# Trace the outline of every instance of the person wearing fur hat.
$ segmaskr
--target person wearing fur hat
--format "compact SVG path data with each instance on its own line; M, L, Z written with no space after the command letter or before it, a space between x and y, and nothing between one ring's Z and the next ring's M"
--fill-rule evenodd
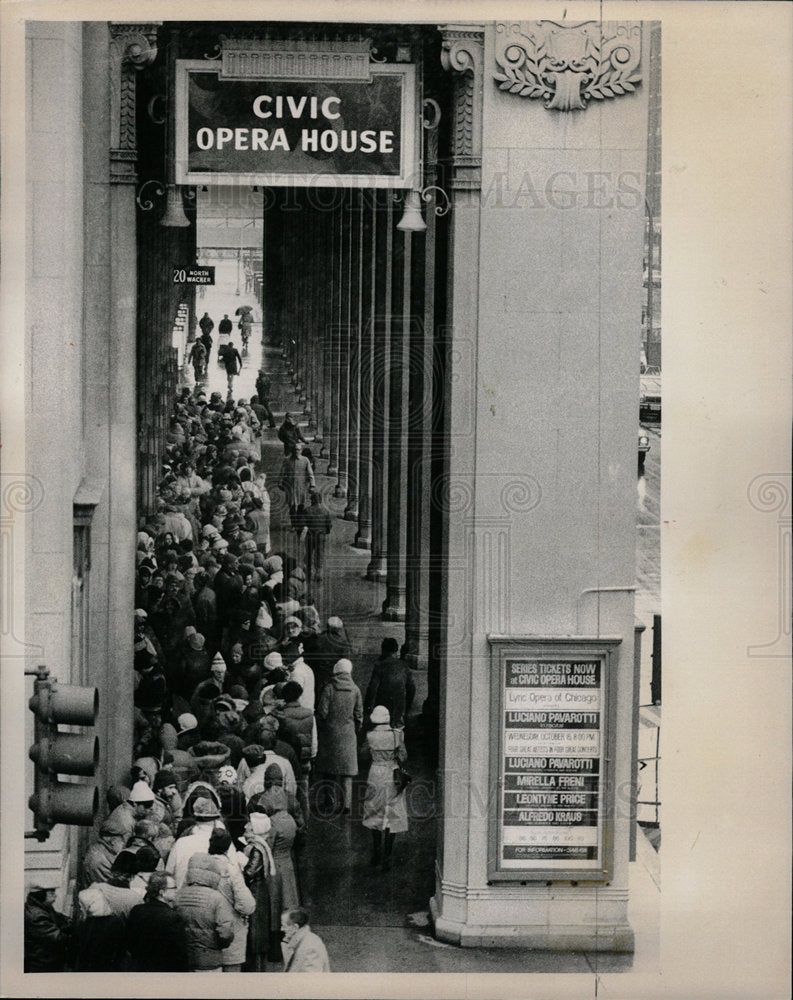
M382 865L383 872L390 867L395 834L408 831L408 814L404 795L394 784L393 773L396 766L407 759L402 729L392 728L388 709L381 705L376 705L370 716L373 727L367 735L367 748L371 761L364 803L363 825L372 831L372 866Z
M352 777L358 774L357 753L357 735L363 722L363 702L360 690L352 679L353 666L350 660L342 658L334 665L332 682L323 689L317 711L319 747L316 764L317 769L323 773L340 779L343 791L343 813L350 814L352 802Z
M209 843L213 830L219 827L224 829L219 808L215 799L202 796L195 800L192 811L194 822L191 832L176 840L169 854L166 864L166 871L173 875L179 888L183 885L186 876L188 864L194 854L208 851ZM232 844L229 849L230 857L236 862L236 850Z
M275 737L271 731L266 730L261 733L262 743L246 746L243 751L243 759L238 770L238 779L246 802L250 802L253 797L264 790L264 780L267 767L272 764L277 764L283 776L285 788L293 795L297 790L297 778L290 762L275 751Z

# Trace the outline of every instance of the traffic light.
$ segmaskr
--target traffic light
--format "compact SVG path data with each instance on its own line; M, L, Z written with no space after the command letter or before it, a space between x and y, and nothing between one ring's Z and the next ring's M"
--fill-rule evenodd
M35 831L26 836L36 836L40 841L46 840L53 826L59 824L91 826L98 809L98 789L93 785L59 782L57 775L93 776L98 762L99 749L97 736L62 732L58 728L59 724L86 726L95 725L98 709L98 689L91 687L64 685L50 679L48 668L38 667L34 684L34 693L28 704L35 717L35 741L28 753L35 766L34 794L29 798L28 804L35 817Z

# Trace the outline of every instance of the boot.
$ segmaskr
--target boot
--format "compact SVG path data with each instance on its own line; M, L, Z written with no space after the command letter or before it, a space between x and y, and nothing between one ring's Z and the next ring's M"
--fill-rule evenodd
M372 866L377 867L381 861L382 843L383 835L381 830L372 830L372 851L371 862Z
M389 831L385 831L385 839L383 852L382 871L386 871L390 869L391 865L391 858L395 837L395 833Z

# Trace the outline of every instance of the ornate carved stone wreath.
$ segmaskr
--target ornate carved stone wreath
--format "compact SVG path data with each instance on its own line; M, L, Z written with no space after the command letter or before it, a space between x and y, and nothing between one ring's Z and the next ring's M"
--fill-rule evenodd
M496 71L494 75L500 89L526 98L545 99L545 108L565 111L585 109L590 98L601 101L634 91L642 76L638 71L641 53L641 28L637 22L582 22L572 25L562 25L549 21L500 23L496 24Z

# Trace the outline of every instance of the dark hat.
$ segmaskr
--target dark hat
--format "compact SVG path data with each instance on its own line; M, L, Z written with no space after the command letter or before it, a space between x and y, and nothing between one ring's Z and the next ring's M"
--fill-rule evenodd
M177 778L174 772L166 767L157 772L153 781L153 791L158 792L168 786L177 784Z
M264 747L258 744L253 744L243 748L242 754L247 763L251 768L255 767L264 762L265 758L265 752Z
M303 687L298 683L294 681L288 681L283 686L281 693L281 697L287 702L294 702L299 700L303 693Z
M115 875L132 875L136 874L138 870L136 857L137 851L129 849L123 849L116 857L113 861L111 867L111 873Z
M153 872L157 869L160 859L160 855L155 847L148 845L140 846L135 854L136 872Z

